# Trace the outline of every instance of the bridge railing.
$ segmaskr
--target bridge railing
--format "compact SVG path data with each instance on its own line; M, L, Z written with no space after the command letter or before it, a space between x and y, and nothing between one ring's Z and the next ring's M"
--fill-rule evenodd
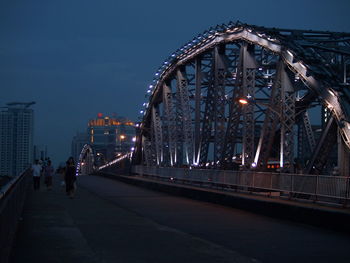
M15 177L5 185L0 188L0 262L8 263L11 250L12 243L13 243L17 227L22 211L24 203L28 185L30 181L31 174L29 168L20 175Z
M311 199L315 201L320 201L336 203L341 203L345 206L350 198L350 178L337 176L313 175L290 174L278 173L251 172L205 169L172 168L139 166L133 166L131 172L142 175L155 177L159 179L175 182L179 182L208 187L221 187L231 189L253 192L265 193L283 196L287 196L290 198L298 198Z

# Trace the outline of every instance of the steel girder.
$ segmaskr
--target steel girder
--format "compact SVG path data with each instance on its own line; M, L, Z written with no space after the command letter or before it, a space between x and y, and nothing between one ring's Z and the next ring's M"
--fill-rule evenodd
M204 114L202 122L201 145L200 147L201 147L199 163L204 164L208 161L208 157L209 145L212 139L211 140L212 136L213 125L215 114L215 97L214 80L213 71L211 70L207 76L208 80L208 85L206 98L205 103L205 107ZM213 64L212 67L214 67Z
M199 164L200 152L201 144L201 132L200 128L201 120L201 100L202 76L202 59L203 58L199 57L195 60L195 107L194 128L194 164L197 165Z
M278 123L280 119L280 110L281 100L282 72L284 66L282 60L278 64L278 68L272 88L271 94L264 121L260 136L258 145L254 160L254 162L257 166L258 169L263 170L267 166L272 148L273 141L276 134L276 128Z
M147 166L151 166L155 165L155 163L153 159L152 152L152 144L150 140L147 137L143 136L142 137L142 144L144 159L143 159L146 165Z
M182 166L183 164L184 135L183 132L183 109L181 103L181 92L180 92L178 83L176 83L175 103L175 107L176 117L175 115L176 123L176 151L176 165L178 166Z
M316 145L316 143L310 120L309 115L307 111L305 111L302 118L303 118L303 126L305 131L308 144L310 148L310 149L314 149Z
M281 109L281 116L280 120L281 126L280 156L280 166L282 171L289 172L294 172L294 135L295 113L295 96L294 89L288 74L285 69L284 64L281 73L281 101L280 105Z
M244 62L243 64L244 57L243 55L245 51L243 46L240 46L239 58L235 72L236 77L235 84L236 88L232 92L232 97L229 102L229 114L227 120L227 124L225 138L222 160L223 168L231 168L233 164L233 161L236 145L238 143L238 139L237 139L239 131L242 131L241 123L242 109L241 105L239 105L238 100L243 97L243 92L241 88L243 80L243 70Z
M184 140L186 164L191 165L193 164L194 156L193 134L192 127L192 121L189 102L188 85L187 79L184 71L178 68L177 73L177 81L179 97L180 102L179 105L181 107L183 132L182 132Z
M226 67L224 62L225 46L217 46L214 51L214 61L215 59L214 67L214 88L213 86L214 92L214 126L214 167L220 166L219 163L223 154L224 143L225 139L225 127L226 123L225 112L226 103L225 94L225 85Z
M254 130L255 126L254 111L255 106L254 103L249 103L244 106L243 113L243 139L242 160L242 164L245 169L249 169L253 162L254 156L254 152L255 134ZM245 44L242 47L242 77L242 85L243 97L254 101L255 97L255 72L257 67L254 56L254 46Z
M154 134L154 138L156 161L157 165L161 165L161 164L163 161L163 140L162 125L160 117L159 106L157 105L158 106L153 106L152 115L152 120L154 131L153 129Z
M326 163L329 155L337 140L338 132L338 128L334 117L331 117L328 121L316 147L315 147L311 158L307 166L304 171L304 173L309 174L321 174Z
M298 122L298 132L297 136L298 142L298 151L297 155L298 159L298 165L300 166L304 166L307 159L310 159L310 156L312 152L315 148L316 147L316 143L314 131L312 127L309 115L307 111L304 111L304 112L300 114L302 115Z
M82 168L82 164L85 163L86 168L87 166L86 170L88 174L94 171L95 167L95 153L93 147L89 144L85 144L82 149L79 155L79 159L77 161L77 175L80 171L78 170Z
M175 116L173 103L172 94L170 87L166 84L164 84L163 91L163 100L165 111L165 117L167 124L167 130L168 148L168 152L170 160L170 166L173 166L176 162L176 147L177 139L176 118Z
M320 158L320 151L315 151L321 142L313 143L314 130L305 117L310 107L322 103L332 115L346 145L350 147L350 126L349 122L350 108L350 93L346 88L350 80L349 74L350 70L350 34L315 31L272 29L236 23L218 30L214 29L195 39L174 53L164 64L158 72L150 93L149 105L144 117L140 133L151 141L154 134L152 106L159 103L164 104L164 119L161 123L166 126L167 134L162 137L167 138L170 155L177 159L177 164L182 165L182 153L186 153L186 163L203 166L210 160L214 161L217 168L229 167L234 155L243 150L243 162L248 170L250 165L256 163L258 168L266 165L273 152L279 151L282 163L289 163L291 172L294 159L293 146L296 142L294 131L296 120L302 124L309 146L316 155L315 162ZM176 80L177 89L176 93L171 93L176 122L176 135L171 139L170 125L168 120L172 119L166 96L160 92L166 91L164 84L169 82ZM236 101L242 95L249 96L251 100L262 100L269 105L279 103L280 107L278 115L267 107L250 104L243 108L243 115ZM246 48L243 55L234 50L234 59L228 57L228 45ZM187 80L185 69L191 64L195 69L194 77ZM209 53L212 54L212 63L206 65L201 62ZM296 94L316 94L304 99L296 98ZM283 64L284 73L278 73L277 60ZM248 57L255 65L243 65ZM280 145L274 145L277 135L280 135ZM278 80L282 83L279 87L281 95L274 91L278 86ZM191 91L188 87L193 80L195 89ZM259 138L259 144L255 150L255 138ZM171 144L177 147L176 153L172 152ZM273 56L273 61L268 61L267 56ZM231 64L237 58L242 62ZM295 82L301 83L301 87L296 87ZM204 73L208 65L211 69ZM268 81L273 84L268 86ZM236 75L236 81L232 76Z

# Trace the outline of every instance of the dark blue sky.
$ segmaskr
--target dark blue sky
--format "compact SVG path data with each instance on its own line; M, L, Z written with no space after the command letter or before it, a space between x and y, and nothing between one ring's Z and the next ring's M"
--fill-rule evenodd
M136 120L144 99L145 91L159 65L176 49L199 33L214 25L239 20L245 23L271 27L341 31L350 32L350 0L344 0L293 0L236 1L232 0L198 1L183 0L173 1L164 1L70 0L14 0L8 1L2 0L0 4L0 85L1 89L0 106L12 101L36 101L35 110L35 144L48 145L50 155L56 163L66 159L70 153L71 140L76 131L86 129L87 121L99 112L107 114L115 113Z

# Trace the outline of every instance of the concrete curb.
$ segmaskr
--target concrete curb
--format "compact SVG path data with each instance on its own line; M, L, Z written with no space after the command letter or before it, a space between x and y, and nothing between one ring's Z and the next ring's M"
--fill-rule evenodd
M338 231L350 233L350 211L345 209L324 207L317 205L313 205L284 200L279 199L265 198L246 194L227 192L190 186L186 185L174 184L158 181L149 180L141 178L103 173L99 173L99 175L130 184L178 196L185 197L197 200L209 202L240 209L259 214L276 218L284 219Z

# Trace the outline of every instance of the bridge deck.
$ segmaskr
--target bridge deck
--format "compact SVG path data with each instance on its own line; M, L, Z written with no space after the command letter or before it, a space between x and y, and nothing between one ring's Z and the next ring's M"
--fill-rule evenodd
M75 199L70 199L65 195L57 177L52 191L42 190L35 192L30 190L13 252L12 262L93 262L267 262L349 262L350 236L318 228L270 218L235 209L173 196L140 188L105 178L93 176L80 176L78 184L78 191Z

